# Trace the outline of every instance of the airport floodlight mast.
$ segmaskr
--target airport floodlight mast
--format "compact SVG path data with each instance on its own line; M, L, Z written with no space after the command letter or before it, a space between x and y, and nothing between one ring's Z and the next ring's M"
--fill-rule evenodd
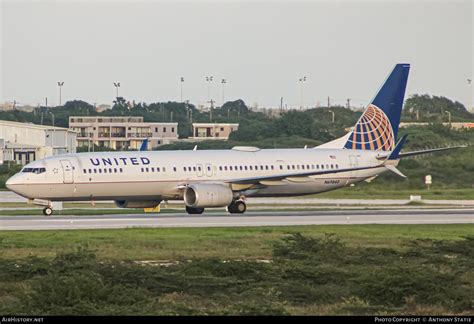
M227 82L227 80L226 79L222 79L221 81L222 87L222 103L226 102L225 101L225 85Z
M211 98L210 99L211 88L211 83L213 80L213 76L206 76L205 79L208 84L208 102Z
M448 114L448 119L449 125L451 128L451 112L447 111L444 112Z
M301 85L301 102L300 109L304 108L303 107L303 89L304 83L305 83L307 79L305 75L304 77L300 78L299 81Z
M63 80L62 82L60 81L61 82L57 82L57 84L59 88L59 106L63 105L62 104L62 90L61 92L62 87L64 84Z
M115 82L113 83L116 89L116 98L120 97L119 96L119 92L120 82Z
M180 79L181 91L181 95L180 99L181 98L180 102L183 102L183 89L184 77L181 77Z
M327 110L332 113L332 123L335 123L335 115L334 111L330 110Z

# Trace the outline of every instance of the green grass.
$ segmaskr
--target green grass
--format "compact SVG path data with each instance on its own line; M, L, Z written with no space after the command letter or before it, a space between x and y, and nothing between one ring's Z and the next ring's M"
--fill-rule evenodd
M180 228L100 230L42 231L8 231L0 232L0 257L7 258L23 258L31 255L52 257L58 253L72 251L81 246L85 246L95 251L100 258L127 260L178 260L182 258L220 257L233 258L248 258L257 259L270 257L272 242L279 239L289 232L298 232L309 235L319 235L325 233L335 233L351 246L363 245L373 247L390 247L403 250L405 242L411 239L426 239L457 240L464 236L474 233L474 225L334 225L327 226L250 227L242 228Z
M378 185L362 183L364 184L358 184L353 187L348 187L323 193L301 197L304 198L321 198L344 199L409 199L411 195L420 195L422 199L435 200L474 200L474 188L456 189L437 189L435 188L430 190L422 189L392 189L389 187L383 187Z
M349 226L310 226L235 228L192 228L50 231L0 232L0 313L22 315L216 315L276 315L280 314L309 315L471 315L474 304L474 246L473 225L353 225Z

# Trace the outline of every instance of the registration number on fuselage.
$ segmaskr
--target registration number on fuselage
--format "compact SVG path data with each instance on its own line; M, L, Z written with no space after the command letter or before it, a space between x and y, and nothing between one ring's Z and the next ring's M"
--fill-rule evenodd
M329 180L325 180L324 184L332 185L339 184L340 182L340 180L336 180L333 179Z

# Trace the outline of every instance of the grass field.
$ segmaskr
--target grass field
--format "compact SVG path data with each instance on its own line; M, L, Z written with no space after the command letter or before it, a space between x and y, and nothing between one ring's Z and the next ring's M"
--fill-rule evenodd
M348 226L307 226L240 228L197 228L0 232L0 314L144 314L302 314L473 314L474 300L474 225L352 225Z
M423 189L394 189L367 184L362 184L352 187L348 187L328 192L302 197L321 198L344 199L409 199L411 195L420 195L422 199L435 200L474 200L474 188L454 189L433 189L429 190Z

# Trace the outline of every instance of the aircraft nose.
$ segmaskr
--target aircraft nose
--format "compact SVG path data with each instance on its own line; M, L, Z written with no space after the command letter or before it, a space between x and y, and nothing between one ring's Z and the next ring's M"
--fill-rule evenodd
M6 181L5 186L10 190L16 192L16 191L14 190L18 188L19 180L17 175L15 175L11 177Z

